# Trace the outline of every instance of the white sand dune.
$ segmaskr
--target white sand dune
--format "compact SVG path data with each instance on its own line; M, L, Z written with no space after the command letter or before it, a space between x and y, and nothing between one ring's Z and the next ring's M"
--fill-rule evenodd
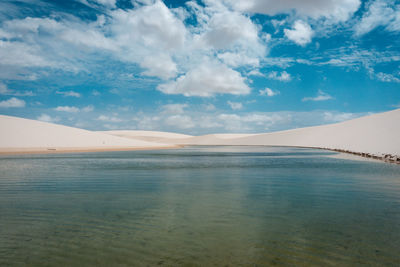
M151 131L115 131L93 132L64 126L7 116L0 116L1 131L0 136L0 151L6 151L12 149L34 149L59 148L63 149L84 148L91 149L120 148L160 148L175 145L257 145L280 146L290 146L333 149L378 155L390 154L400 156L400 109L372 115L339 123L277 132L258 134L214 134L199 136L193 136L181 134Z
M183 134L166 132L154 131L150 131L128 130L115 130L113 131L99 131L99 133L107 134L122 137L136 140L140 140L153 142L164 143L175 143L176 139L181 139L190 138L194 136Z
M389 154L396 155L400 155L400 109L363 117L339 123L327 125L297 129L285 131L262 134L250 137L245 137L232 140L231 144L240 145L267 145L290 146L314 147L323 148L336 149L367 153L378 155Z
M171 147L171 145L129 139L96 132L89 131L55 124L32 120L8 116L0 115L0 123L1 127L0 136L0 152L36 152L53 150L64 151L79 151L102 150L142 149L151 148L156 148Z
M197 136L186 138L172 140L168 140L169 144L170 143L185 145L224 145L225 143L234 142L236 139L244 137L250 137L255 135L257 134L208 134L210 135Z
M372 115L334 124L303 128L277 132L239 136L231 135L209 135L175 140L175 144L204 145L259 145L282 146L289 146L323 148L353 151L354 152L369 153L375 155L381 155L385 154L400 155L400 109Z

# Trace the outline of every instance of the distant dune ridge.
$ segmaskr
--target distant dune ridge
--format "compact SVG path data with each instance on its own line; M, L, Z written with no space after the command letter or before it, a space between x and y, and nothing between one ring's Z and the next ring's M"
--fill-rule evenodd
M86 151L109 150L149 149L154 148L161 148L174 147L170 144L164 144L124 138L102 133L96 132L60 125L15 117L0 115L0 123L1 127L0 136L0 152L33 152L66 151Z
M48 148L52 147L97 148L147 148L166 147L176 145L253 145L286 146L321 148L355 153L361 155L388 159L392 161L400 161L400 109L372 115L334 124L288 130L284 131L258 134L213 134L201 136L193 136L181 134L151 131L113 131L93 132L64 126L7 116L0 116L1 133L0 146L0 151L6 151L12 148Z

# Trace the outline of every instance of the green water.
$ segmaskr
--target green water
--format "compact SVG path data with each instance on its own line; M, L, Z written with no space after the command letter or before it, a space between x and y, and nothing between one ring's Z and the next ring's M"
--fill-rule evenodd
M400 266L400 166L387 163L346 160L329 157L333 153L309 149L266 147L189 147L175 150L40 155L0 156L0 266L269 266L273 265L290 266Z

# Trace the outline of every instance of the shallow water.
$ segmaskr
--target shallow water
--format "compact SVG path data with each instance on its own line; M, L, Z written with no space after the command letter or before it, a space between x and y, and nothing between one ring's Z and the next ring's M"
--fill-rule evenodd
M367 265L400 266L400 166L377 162L347 160L328 157L334 153L311 149L266 147L189 147L177 150L39 155L0 156L0 266L151 266L155 265L178 266L266 266L270 265L297 266L348 266Z

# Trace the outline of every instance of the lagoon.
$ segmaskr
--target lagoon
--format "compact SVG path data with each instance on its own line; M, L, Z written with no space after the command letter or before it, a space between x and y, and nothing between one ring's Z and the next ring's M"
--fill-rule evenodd
M194 146L173 150L0 156L0 266L219 266L285 266L289 265L310 266L342 266L373 265L400 266L400 166L379 162L342 159L333 157L337 153L305 148L230 146Z

